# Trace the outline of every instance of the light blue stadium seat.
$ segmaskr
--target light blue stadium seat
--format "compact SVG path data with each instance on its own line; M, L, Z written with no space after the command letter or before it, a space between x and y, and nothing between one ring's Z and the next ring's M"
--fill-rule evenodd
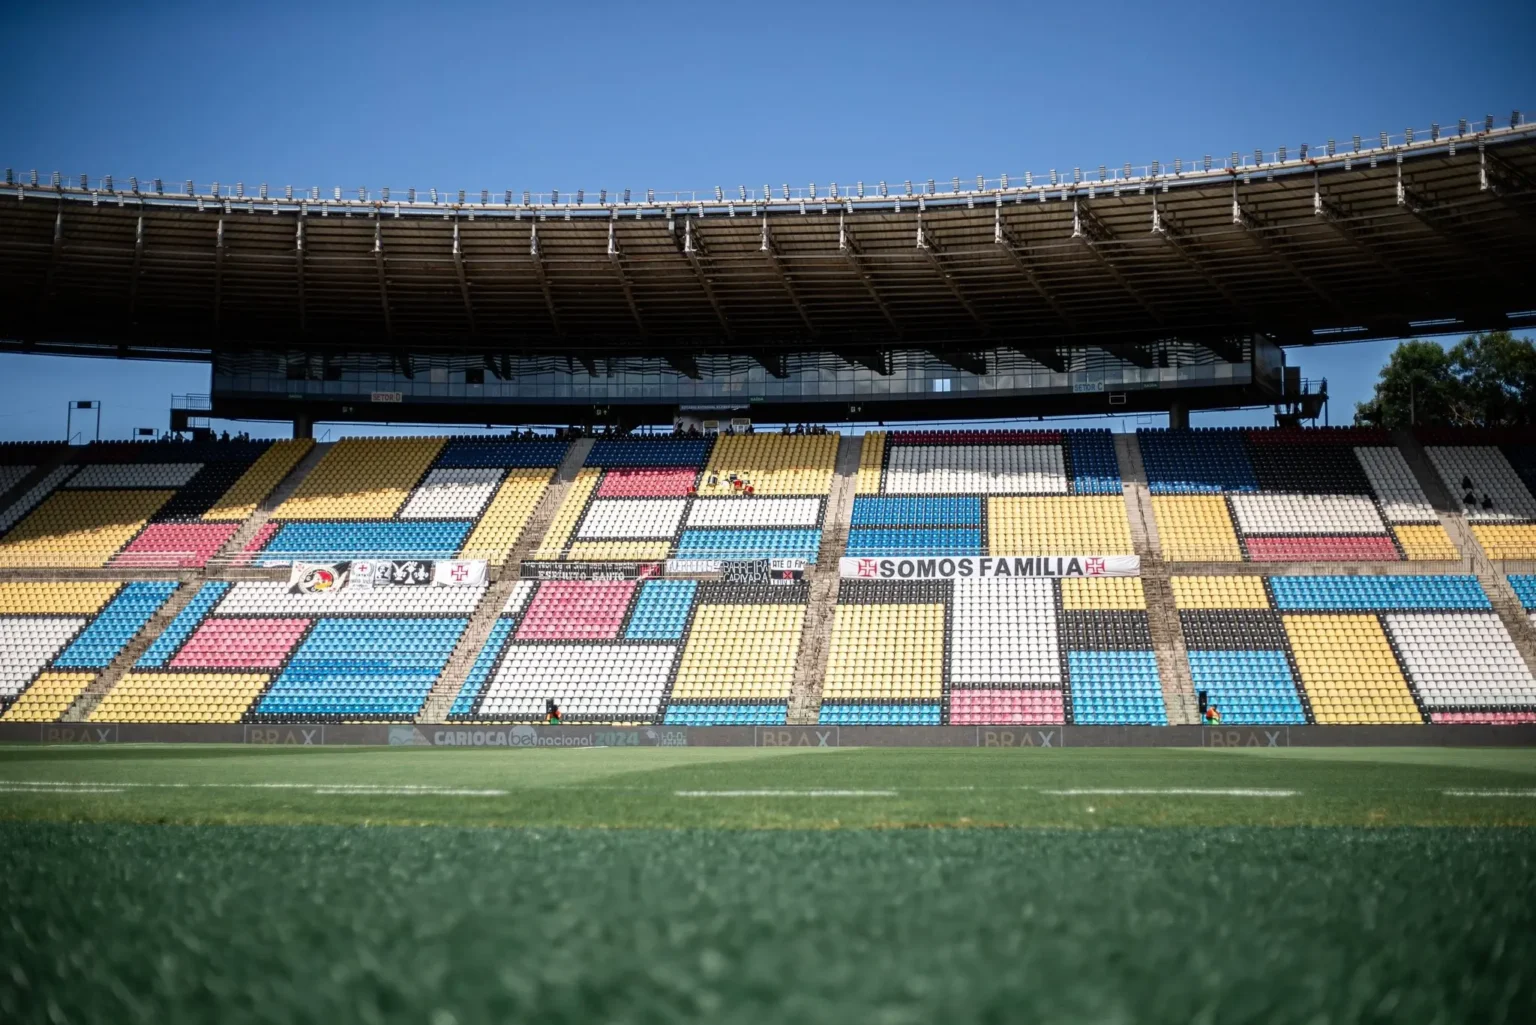
M106 668L166 601L178 585L173 581L143 581L126 584L98 615L55 660L54 667L64 669Z
M1209 699L1220 711L1223 724L1304 724L1306 719L1290 666L1283 651L1190 650L1188 655L1194 689L1207 691Z
M1081 725L1168 724L1154 652L1149 651L1074 651L1067 654L1074 723Z
M629 640L680 640L686 627L697 590L697 580L650 580L643 584L625 635Z
M1268 578L1277 609L1289 611L1326 611L1359 612L1400 610L1490 610L1491 604L1474 576L1441 576L1379 575L1375 576L1276 576Z

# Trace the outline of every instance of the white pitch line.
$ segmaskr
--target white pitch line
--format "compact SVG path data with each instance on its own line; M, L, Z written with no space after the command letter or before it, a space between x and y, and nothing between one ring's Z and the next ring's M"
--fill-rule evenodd
M311 792L316 795L341 796L462 796L487 797L506 796L508 792L504 790L482 790L464 789L388 788L362 790L347 788L340 789L325 787L316 787Z
M711 790L675 791L675 797L724 797L729 798L748 797L897 797L897 790L839 790L835 789L815 790L765 790Z
M1041 793L1060 796L1223 796L1246 797L1294 797L1299 791L1286 789L1208 788L1077 788L1073 789L1042 789Z
M116 786L80 786L54 787L30 785L18 787L0 783L0 793L62 794L82 794L123 793L125 788Z
M1446 789L1441 792L1447 796L1493 798L1536 798L1536 789L1486 789L1482 790L1466 789Z
M103 793L122 792L128 788L220 788L299 791L331 796L507 796L506 790L486 790L430 785L399 784L250 783L73 782L69 781L0 781L0 792L25 793Z

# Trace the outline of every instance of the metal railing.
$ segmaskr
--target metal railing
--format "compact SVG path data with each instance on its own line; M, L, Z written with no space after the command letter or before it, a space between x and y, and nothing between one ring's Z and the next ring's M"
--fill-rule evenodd
M1238 175L1279 174L1336 164L1348 170L1357 160L1374 164L1406 154L1430 152L1523 133L1532 127L1520 110L1513 110L1506 122L1489 115L1477 120L1461 119L1389 132L1289 145L1132 164L1063 167L988 176L815 183L792 187L787 183L675 190L637 189L457 190L350 187L276 187L260 184L182 181L48 173L7 168L0 193L49 192L111 202L220 204L231 208L294 209L338 206L390 207L397 211L514 211L536 209L615 215L622 211L695 211L811 205L847 205L972 202L979 196L1045 199L1051 191L1075 194L1083 190L1139 188Z

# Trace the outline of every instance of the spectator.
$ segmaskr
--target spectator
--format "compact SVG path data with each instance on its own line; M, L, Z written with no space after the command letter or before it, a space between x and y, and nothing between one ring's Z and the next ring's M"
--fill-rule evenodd
M1221 715L1216 705L1213 703L1207 705L1205 716L1205 721L1207 725L1219 725L1221 722Z
M561 715L559 707L556 701L552 698L546 700L546 724L553 725L557 725L561 724Z

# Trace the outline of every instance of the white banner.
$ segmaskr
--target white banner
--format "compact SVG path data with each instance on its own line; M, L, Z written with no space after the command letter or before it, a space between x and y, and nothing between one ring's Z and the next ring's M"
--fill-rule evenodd
M347 562L321 564L302 562L293 562L290 568L289 594L320 594L334 592L347 587L350 576L351 563Z
M840 558L839 563L840 576L849 579L883 579L904 580L921 579L1054 577L1140 576L1140 556L1078 556L959 556Z
M484 560L458 560L456 561L439 561L434 564L432 586L477 586L485 583L488 563Z

